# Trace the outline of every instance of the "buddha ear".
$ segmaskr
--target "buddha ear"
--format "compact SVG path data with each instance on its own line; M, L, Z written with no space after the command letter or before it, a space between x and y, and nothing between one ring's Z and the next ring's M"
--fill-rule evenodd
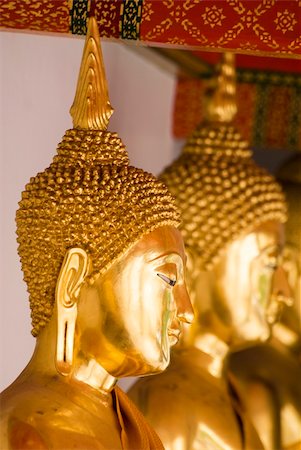
M81 286L88 273L89 267L89 257L85 250L76 247L67 250L59 274L56 287L56 302L67 308L72 307L77 301Z
M89 271L89 257L85 250L78 248L71 248L66 252L57 281L56 290L57 326L56 366L58 372L65 376L69 374L71 370L73 361L73 353L75 326L77 315L77 302L81 287Z

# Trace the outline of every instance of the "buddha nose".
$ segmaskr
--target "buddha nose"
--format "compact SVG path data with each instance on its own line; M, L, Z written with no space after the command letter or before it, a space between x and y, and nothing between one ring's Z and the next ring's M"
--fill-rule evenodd
M177 310L177 316L178 320L185 323L190 324L193 322L194 316L194 312L185 283L182 285L180 285L175 288L174 293L174 299L176 304Z
M271 325L278 321L282 313L284 305L288 306L292 306L293 302L292 293L289 284L287 275L283 267L279 266L275 271L273 276L271 289L271 293L269 305L266 311L266 316L269 323Z
M288 277L286 272L282 266L279 266L275 271L273 278L271 293L272 300L274 298L277 302L286 304L288 306L292 306L293 302L292 291L288 281Z

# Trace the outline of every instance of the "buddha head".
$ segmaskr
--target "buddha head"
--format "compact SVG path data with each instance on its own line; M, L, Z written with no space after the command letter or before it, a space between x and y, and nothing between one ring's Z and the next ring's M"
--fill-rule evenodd
M301 329L300 325L301 311L301 208L300 204L301 190L301 155L297 154L284 163L278 171L277 177L285 193L288 207L288 219L285 226L286 230L286 241L283 258L294 302L292 308L285 307L280 322L276 324L273 331L276 336L287 345L294 348L300 352L301 344Z
M280 264L281 253L283 245L283 224L286 219L285 201L280 187L272 176L253 162L251 150L232 124L236 111L234 58L232 54L225 54L205 101L206 120L200 124L185 145L179 158L163 171L161 178L175 197L182 216L181 228L188 256L187 273L188 286L196 317L191 329L185 336L185 341L190 344L202 335L213 334L230 344L238 347L249 342L267 339L270 333L270 326L278 316L279 306L289 294L285 274Z
M73 118L73 129L67 130L49 168L30 179L23 192L16 218L20 258L30 298L33 335L39 338L56 314L57 328L57 367L62 374L67 374L73 363L75 346L81 357L95 361L113 376L136 375L161 371L169 364L169 347L177 341L181 322L190 320L192 312L184 281L184 250L181 236L178 230L179 216L174 200L165 186L152 175L129 165L127 153L118 135L106 130L109 119L113 111L109 101L96 21L91 17L89 24L75 99L70 112Z

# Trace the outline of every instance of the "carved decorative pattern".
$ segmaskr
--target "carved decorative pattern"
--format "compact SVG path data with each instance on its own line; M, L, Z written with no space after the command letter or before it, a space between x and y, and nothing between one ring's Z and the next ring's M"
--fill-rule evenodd
M250 1L229 0L211 1L166 0L162 1L150 0L143 0L143 10L152 11L151 20L142 20L140 39L149 42L157 42L161 44L173 44L197 47L228 49L241 49L245 52L260 53L301 53L301 3L297 1L258 0Z
M121 7L120 24L120 28L121 38L126 39L135 40L139 39L140 33L140 27L142 12L142 6L143 0L124 0Z
M121 9L122 0L97 0L95 10L96 17L98 24L99 32L101 37L112 38L119 38L120 7Z
M89 4L88 0L73 0L71 5L70 14L70 30L72 34L86 35L87 30L87 20L89 8Z
M53 1L45 0L39 0L35 1L29 0L1 0L0 5L0 21L1 27L11 28L23 30L28 30L50 32L68 33L70 20L69 17L69 4L68 0L57 0Z
M100 31L100 35L109 38L140 40L151 44L156 43L169 47L187 47L224 50L229 49L240 49L243 53L262 54L282 54L296 56L301 54L301 2L294 0L219 0L218 2L211 0L202 1L198 0L94 0L95 12ZM8 28L80 34L84 34L86 17L91 8L91 0L1 0L0 5L1 26Z

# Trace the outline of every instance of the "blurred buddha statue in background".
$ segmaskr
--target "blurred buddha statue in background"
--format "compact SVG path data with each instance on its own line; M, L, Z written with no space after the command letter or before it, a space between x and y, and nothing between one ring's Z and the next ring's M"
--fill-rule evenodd
M49 168L33 177L25 187L17 214L17 233L22 266L29 293L33 328L32 333L37 339L35 351L29 364L13 384L1 394L1 448L18 449L155 449L163 448L159 438L128 398L115 384L119 377L152 374L163 371L169 363L170 346L177 341L182 322L190 322L193 315L184 280L184 246L178 229L179 217L175 203L165 186L152 175L129 165L127 152L117 134L106 131L108 121L113 111L109 102L96 20L91 17L88 30L75 99L71 110L73 129L67 130Z
M166 449L180 450L197 449L261 449L262 444L233 386L227 376L227 356L230 350L242 348L255 342L265 341L269 338L271 325L277 318L279 310L290 294L285 273L279 263L284 243L283 223L286 219L286 208L283 194L276 180L253 161L251 151L232 124L236 112L234 55L225 54L206 98L206 120L199 125L184 147L181 156L165 170L161 177L175 197L182 216L181 228L188 256L187 271L188 288L195 312L195 320L190 329L185 331L179 345L172 355L172 362L168 369L157 377L149 377L136 382L128 393L159 434Z
M288 220L286 224L286 243L284 253L284 266L288 275L294 302L292 308L285 308L280 320L273 328L273 335L293 352L299 359L301 364L301 154L296 154L282 165L277 176L285 193L288 206Z
M266 449L285 449L296 450L301 448L301 352L300 294L301 278L300 268L301 263L301 155L299 154L289 160L281 167L278 176L286 195L288 206L288 220L286 224L286 243L283 255L283 266L287 272L293 300L292 307L283 304L282 313L278 322L273 326L272 337L268 343L255 346L246 350L233 353L229 360L229 370L238 390L239 394L244 400L245 405L264 444Z

